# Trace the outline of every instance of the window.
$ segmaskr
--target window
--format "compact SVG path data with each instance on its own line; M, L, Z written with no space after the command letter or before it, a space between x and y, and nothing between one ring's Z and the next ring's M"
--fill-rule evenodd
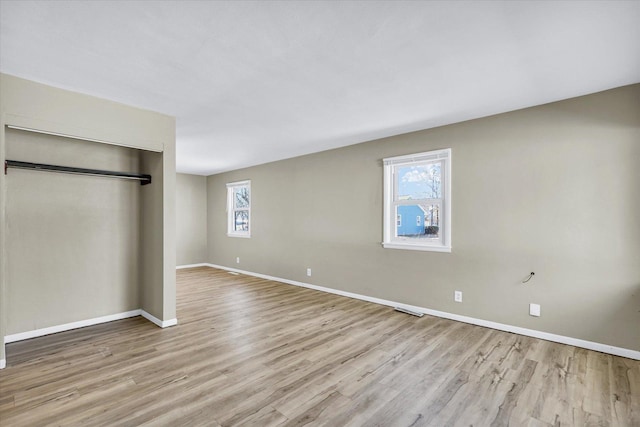
M384 159L384 232L383 247L387 248L447 252L451 252L451 148ZM404 226L400 220L402 215L416 216L416 222L406 221Z
M248 179L247 181L237 182L227 184L227 193L228 235L236 237L250 237L251 198L251 183Z

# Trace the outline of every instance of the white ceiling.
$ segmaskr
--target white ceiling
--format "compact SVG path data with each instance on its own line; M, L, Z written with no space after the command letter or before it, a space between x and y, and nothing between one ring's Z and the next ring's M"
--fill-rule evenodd
M384 1L374 2L302 1L296 2L126 1L0 1L0 68L1 72L177 116L177 171L206 175L392 135L457 122L640 82L640 1L532 2L418 2Z

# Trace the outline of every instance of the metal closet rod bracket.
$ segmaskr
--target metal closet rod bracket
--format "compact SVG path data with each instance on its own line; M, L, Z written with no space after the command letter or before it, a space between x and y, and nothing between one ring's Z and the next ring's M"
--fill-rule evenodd
M100 176L125 179L139 180L142 185L150 184L152 181L151 175L102 170L81 168L64 166L45 164L26 162L11 160L5 160L5 164L4 167L6 176L8 168L25 169L32 170L53 172L73 174L93 176Z

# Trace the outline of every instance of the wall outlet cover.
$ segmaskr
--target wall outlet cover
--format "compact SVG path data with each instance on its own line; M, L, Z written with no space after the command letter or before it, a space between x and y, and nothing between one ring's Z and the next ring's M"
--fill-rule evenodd
M238 263L239 265L240 261L240 257L236 257L236 263Z
M454 301L457 302L462 302L462 292L460 291L454 291Z
M530 304L530 309L529 314L532 316L539 317L541 314L541 306L538 304L532 304L534 303Z
M311 273L311 268L307 268L307 274L306 272L307 276L311 277L309 276L313 275Z

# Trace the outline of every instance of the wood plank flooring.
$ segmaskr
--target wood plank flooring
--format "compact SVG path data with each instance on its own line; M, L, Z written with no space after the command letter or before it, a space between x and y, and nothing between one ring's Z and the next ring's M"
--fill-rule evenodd
M628 359L428 316L419 318L396 312L392 308L205 267L178 271L178 325L164 330L141 318L128 319L7 345L8 367L0 372L0 426L80 425L85 426L235 426L588 426L640 426L640 362Z

